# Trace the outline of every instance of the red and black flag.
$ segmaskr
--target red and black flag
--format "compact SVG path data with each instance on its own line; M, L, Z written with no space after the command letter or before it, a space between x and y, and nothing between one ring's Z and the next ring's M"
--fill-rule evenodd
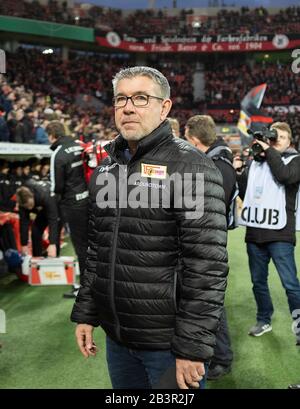
M252 136L249 135L247 131L251 128L252 131L258 131L262 129L262 127L268 127L273 121L273 119L267 115L260 109L263 98L266 90L267 84L264 83L255 87L251 89L243 99L241 103L241 108L239 121L237 126L241 137L241 142L242 146L248 145L252 140Z

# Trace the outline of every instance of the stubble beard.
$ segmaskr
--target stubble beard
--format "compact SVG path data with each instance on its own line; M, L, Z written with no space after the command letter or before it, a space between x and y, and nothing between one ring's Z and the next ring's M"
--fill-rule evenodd
M135 134L133 131L127 131L124 129L119 128L118 130L125 140L130 141L138 141L142 139L146 136L148 134L140 130L140 132L137 131Z

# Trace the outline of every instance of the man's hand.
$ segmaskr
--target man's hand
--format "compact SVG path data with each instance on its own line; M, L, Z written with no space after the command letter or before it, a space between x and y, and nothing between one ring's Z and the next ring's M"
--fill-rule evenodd
M262 148L264 152L265 151L270 148L270 145L262 141L256 139L255 141L254 139L254 143L258 143Z
M21 249L21 253L24 255L28 255L29 252L27 244L26 246L22 246Z
M243 166L243 162L240 157L241 156L236 156L235 158L234 156L233 162L233 166L235 170L241 169Z
M201 362L190 361L190 360L176 358L176 375L177 383L180 389L199 388L199 382L202 380L205 373L204 364Z
M86 324L78 324L76 328L75 334L77 342L77 343L82 354L87 358L90 356L96 356L96 354L98 350L94 342L93 341L93 333L94 327L90 325Z
M57 256L56 245L54 244L50 244L47 249L47 251L48 257L52 257L55 258Z

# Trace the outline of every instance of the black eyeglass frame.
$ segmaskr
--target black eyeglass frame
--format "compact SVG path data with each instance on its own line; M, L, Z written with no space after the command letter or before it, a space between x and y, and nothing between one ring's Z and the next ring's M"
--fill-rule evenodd
M149 103L149 99L152 98L157 99L162 101L165 99L163 98L146 94L137 94L130 96L120 95L112 99L113 105L116 108L122 108L126 106L128 102L129 98L131 100L132 104L136 107L144 107L148 105ZM146 103L142 105L136 105L133 98L143 96L147 98ZM118 97L125 98L126 98L125 103L121 105L116 105L115 102Z

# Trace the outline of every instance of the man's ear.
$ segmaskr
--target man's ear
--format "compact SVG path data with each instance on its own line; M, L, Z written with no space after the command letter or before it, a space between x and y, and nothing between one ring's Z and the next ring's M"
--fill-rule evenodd
M57 140L51 135L52 134L48 135L48 139L51 144L52 144Z
M162 108L160 118L163 122L166 119L171 109L172 105L172 101L169 99L165 99L162 104Z
M197 137L193 136L188 136L187 138L188 142L195 146L197 146L199 142L199 139Z

